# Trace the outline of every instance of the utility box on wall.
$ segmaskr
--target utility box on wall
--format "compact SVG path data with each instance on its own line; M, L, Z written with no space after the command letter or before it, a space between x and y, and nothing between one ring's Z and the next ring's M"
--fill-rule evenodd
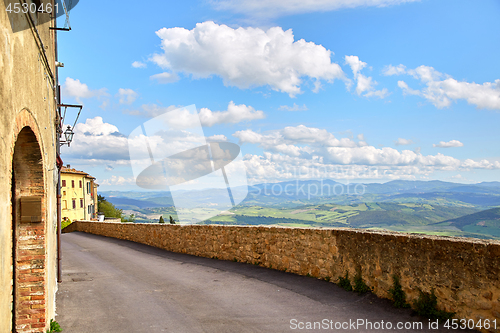
M33 196L27 197L20 197L21 222L26 222L30 223L37 222L42 222L42 197L40 196L33 197Z

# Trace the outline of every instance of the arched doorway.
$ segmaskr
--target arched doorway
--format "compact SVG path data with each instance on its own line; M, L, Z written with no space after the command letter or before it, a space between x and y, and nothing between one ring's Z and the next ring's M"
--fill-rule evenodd
M12 162L12 181L11 185L12 201L12 317L12 332L19 332L32 330L42 332L45 325L46 294L45 289L45 192L42 153L36 136L30 127L26 126L19 133L15 144Z

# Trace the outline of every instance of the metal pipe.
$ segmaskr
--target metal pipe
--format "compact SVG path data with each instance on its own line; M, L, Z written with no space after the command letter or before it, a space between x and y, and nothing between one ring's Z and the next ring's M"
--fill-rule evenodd
M58 172L57 197L57 282L60 283L62 282L61 253L61 168L57 164ZM56 108L56 152L60 159L60 129L61 109L59 105L61 104L60 89L59 85L58 68L59 67L55 66L55 80L56 102L57 107ZM55 58L55 62L58 62L58 53L57 34L57 30L58 29L54 29L54 40ZM57 28L57 15L54 15L53 19L54 23L53 24L55 28ZM57 0L53 0L52 2L53 8Z

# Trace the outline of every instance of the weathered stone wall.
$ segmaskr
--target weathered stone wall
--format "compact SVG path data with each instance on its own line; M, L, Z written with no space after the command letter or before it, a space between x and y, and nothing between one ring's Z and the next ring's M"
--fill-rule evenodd
M441 237L350 229L319 229L307 228L224 226L207 226L193 225L189 226L150 224L82 222L75 222L64 231L79 231L138 242L171 251L199 256L252 263L271 268L336 281L348 271L351 278L360 272L364 281L380 297L389 298L389 290L392 286L392 274L399 275L408 300L412 302L418 298L420 290L424 292L435 291L440 309L456 312L458 318L500 320L500 242L474 239Z

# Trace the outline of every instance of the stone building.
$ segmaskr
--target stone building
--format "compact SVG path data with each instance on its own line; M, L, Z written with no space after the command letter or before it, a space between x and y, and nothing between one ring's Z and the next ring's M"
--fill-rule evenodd
M61 172L61 192L62 196L61 201L62 206L61 215L63 220L71 219L71 221L80 220L92 220L97 218L97 208L98 204L97 193L97 185L95 182L95 178L84 172L72 168L68 165L67 167L62 167Z
M49 28L55 24L49 13L37 12L17 13L7 10L9 4L31 3L46 4L47 0L39 1L23 0L19 1L0 1L0 229L0 332L45 332L55 314L55 305L57 253L57 199L56 195L58 176L56 148L56 103L55 32Z

